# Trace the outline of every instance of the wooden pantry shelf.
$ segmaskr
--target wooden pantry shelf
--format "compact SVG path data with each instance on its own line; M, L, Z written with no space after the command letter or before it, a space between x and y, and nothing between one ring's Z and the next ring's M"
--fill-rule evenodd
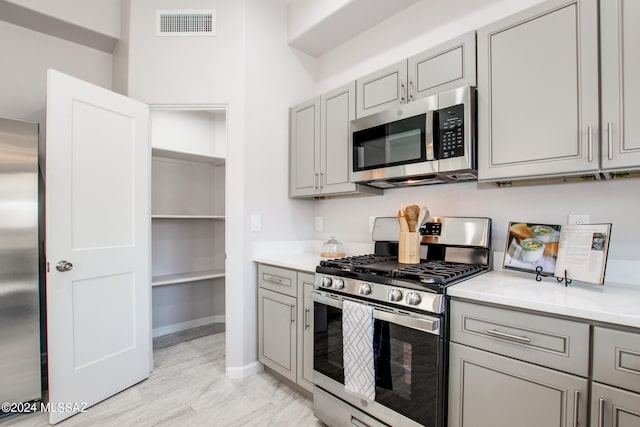
M211 279L221 278L225 277L225 273L223 269L216 269L214 270L210 270L195 272L183 273L167 275L157 276L152 277L152 286L159 286L192 282Z

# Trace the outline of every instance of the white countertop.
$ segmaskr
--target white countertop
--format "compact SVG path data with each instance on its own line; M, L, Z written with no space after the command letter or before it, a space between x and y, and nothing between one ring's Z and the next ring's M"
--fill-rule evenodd
M607 278L604 285L591 284L580 282L574 282L568 286L558 283L555 278L546 277L540 282L536 282L534 274L499 269L499 265L495 270L449 287L447 292L450 296L483 302L499 304L508 306L597 321L640 328L640 274L640 266L637 262L609 260ZM496 254L496 264L502 263L501 254ZM610 281L611 276L616 282Z
M304 241L254 242L252 261L267 264L313 273L323 258L320 255L322 248L323 241L317 240L308 240ZM374 247L373 242L366 243L362 242L343 242L343 246L345 251L346 256L359 255L364 254L373 253Z
M495 253L495 270L447 288L448 295L454 297L496 304L601 322L640 328L640 263L633 261L609 260L605 284L599 285L575 282L566 287L554 278L545 277L541 282L536 282L534 274L505 270L501 268L503 253ZM302 241L254 242L252 261L313 273L321 260L322 241L309 240ZM346 256L373 253L373 243L344 242Z

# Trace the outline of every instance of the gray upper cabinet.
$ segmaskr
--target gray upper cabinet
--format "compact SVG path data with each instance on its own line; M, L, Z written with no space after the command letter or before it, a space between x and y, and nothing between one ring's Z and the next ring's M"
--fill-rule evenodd
M602 0L600 6L602 101L602 139L603 143L602 168L606 170L627 170L631 168L640 168L640 109L640 55L637 44L640 40L640 3L636 0Z
M384 68L361 78L357 79L357 116L358 118L389 109L399 104L407 102L407 60L403 60L399 62Z
M551 0L489 25L478 30L478 156L479 180L503 180L544 176L574 175L598 171L600 154L598 140L599 134L597 0Z
M476 86L476 32L472 31L419 54L413 56L408 59L408 92L409 102L418 99L433 95L439 92L463 86Z
M351 155L349 151L350 121L355 118L355 81L290 109L290 197L320 197L355 194L382 194L382 190L359 184L351 183L349 178Z
M313 99L290 109L290 196L293 197L313 195L317 193L320 165L319 145L320 137L320 98Z
M400 104L409 102L435 94L441 91L467 85L476 86L476 47L475 32L472 31L442 44L358 79L357 80L357 118L392 108Z
M354 191L356 186L349 181L350 162L349 143L350 121L355 119L355 82L346 85L321 96L321 134L320 157L321 161L320 184L322 193L340 193Z

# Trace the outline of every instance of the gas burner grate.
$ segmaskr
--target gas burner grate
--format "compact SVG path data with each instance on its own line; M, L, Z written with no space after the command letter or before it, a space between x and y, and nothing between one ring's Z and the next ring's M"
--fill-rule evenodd
M483 265L440 262L430 261L425 263L410 265L396 269L392 272L393 277L408 280L414 280L430 284L446 284L459 279L470 276L485 269Z
M396 258L391 256L381 255L369 254L367 255L362 255L342 258L325 260L320 261L320 265L324 267L337 268L352 271L356 266L360 266L384 262L395 260Z

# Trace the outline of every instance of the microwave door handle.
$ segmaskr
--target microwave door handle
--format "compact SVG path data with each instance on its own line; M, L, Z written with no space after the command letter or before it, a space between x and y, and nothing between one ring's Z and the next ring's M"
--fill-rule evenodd
M430 110L426 112L425 136L426 154L426 160L435 160L434 149L434 134L433 130L435 125L434 122L434 111Z

